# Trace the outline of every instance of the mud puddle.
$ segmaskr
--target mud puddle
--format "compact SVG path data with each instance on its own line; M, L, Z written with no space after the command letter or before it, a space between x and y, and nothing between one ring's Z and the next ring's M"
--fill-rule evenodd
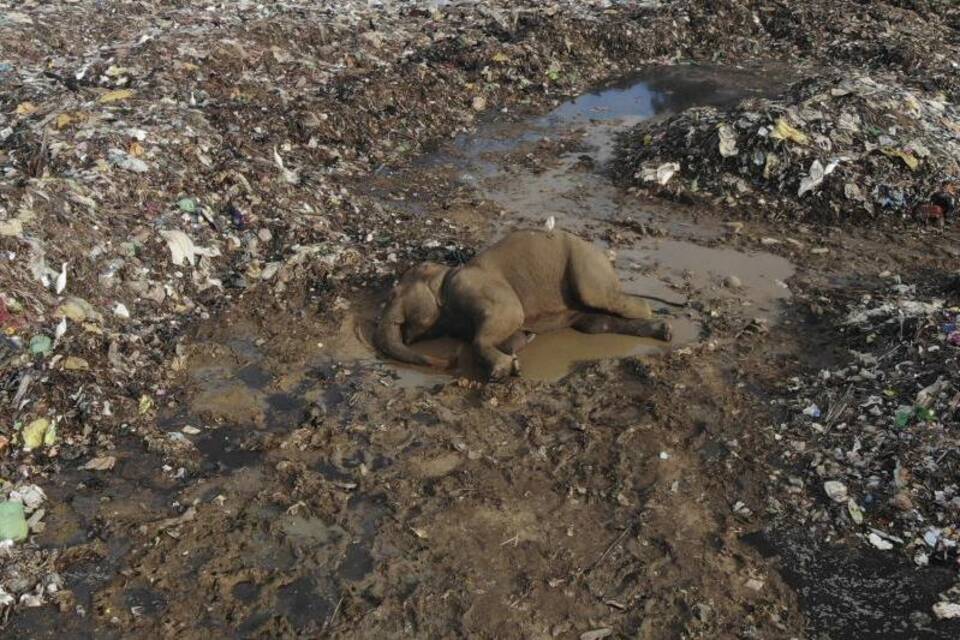
M507 224L539 225L549 216L554 216L559 226L579 233L596 221L630 220L642 223L666 223L667 232L698 238L718 237L721 229L713 224L676 219L667 221L617 188L607 176L606 166L612 156L617 134L644 120L668 115L695 106L725 106L751 96L770 95L785 86L782 76L758 71L702 66L651 67L624 79L561 104L544 116L521 121L490 121L481 126L475 135L461 136L450 147L423 159L424 166L444 167L458 171L461 180L476 187L478 193L501 208Z

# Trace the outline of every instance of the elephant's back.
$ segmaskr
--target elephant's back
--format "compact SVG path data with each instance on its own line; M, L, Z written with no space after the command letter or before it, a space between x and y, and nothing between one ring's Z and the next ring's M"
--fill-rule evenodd
M572 242L585 242L571 234L561 231L520 230L511 233L473 259L469 265L497 275L507 281L519 297L527 315L539 315L563 310L569 302L570 293L567 281L567 270Z

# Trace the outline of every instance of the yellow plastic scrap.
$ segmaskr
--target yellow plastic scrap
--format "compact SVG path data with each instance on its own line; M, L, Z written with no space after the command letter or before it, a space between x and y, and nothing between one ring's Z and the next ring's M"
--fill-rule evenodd
M919 165L919 160L913 155L901 149L895 148L888 147L880 149L885 156L900 158L907 166L911 171L915 171Z
M89 363L85 359L74 356L68 356L64 361L64 369L69 370L89 370Z
M56 427L46 418L38 418L23 428L21 435L25 449L30 450L38 448L44 445L50 446L54 444L56 440Z
M107 92L101 95L99 99L99 102L104 104L118 102L129 98L135 95L135 91L128 89L120 89Z
M777 120L773 131L769 136L775 139L790 140L801 145L807 145L809 142L809 138L806 134L790 125L783 117Z
M916 115L921 113L922 109L922 105L918 99L912 95L908 94L904 99L905 105L909 113Z
M19 103L15 110L16 115L29 115L37 111L37 107L30 101Z
M55 121L57 129L62 129L72 123L74 119L69 113L64 112L58 115Z
M502 52L497 52L491 58L493 62L500 63L506 63L510 59L508 55Z
M147 413L152 409L154 405L153 401L151 397L147 395L142 395L139 401L139 412L141 416Z

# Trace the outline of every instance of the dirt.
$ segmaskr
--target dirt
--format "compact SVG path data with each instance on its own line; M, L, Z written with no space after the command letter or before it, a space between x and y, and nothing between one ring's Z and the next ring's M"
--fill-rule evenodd
M659 201L616 186L607 173L615 135L631 125L700 104L724 105L746 95L773 95L791 78L781 65L649 67L551 107L535 99L526 113L487 111L476 127L415 155L386 156L341 179L355 199L376 213L341 226L351 245L333 264L289 277L289 290L237 289L177 326L162 355L141 364L143 379L101 380L101 385L128 385L127 405L150 391L150 425L128 412L101 446L118 460L109 472L79 469L80 451L30 461L33 477L43 476L48 502L44 531L34 537L45 571L61 573L65 585L41 607L7 609L1 635L9 638L244 637L373 637L574 638L602 628L624 638L956 638L958 625L929 616L938 595L956 583L956 567L938 563L919 569L901 557L810 535L802 518L779 512L772 426L783 418L772 400L784 376L828 367L847 356L823 310L832 295L851 297L882 270L909 275L954 269L957 234L953 229L840 229L741 221L735 209ZM480 382L464 346L448 340L417 347L461 356L456 369L444 372L385 363L369 346L369 330L394 273L417 258L462 261L511 228L543 225L547 217L608 249L627 290L677 302L653 306L677 328L674 343L564 331L538 335L521 355L521 376L496 385ZM393 237L364 254L363 236L385 220ZM763 25L775 24L794 8L780 3L762 13ZM699 16L710 27L692 49L707 49L720 38L710 18ZM749 58L754 44L717 47ZM937 84L954 86L931 62Z

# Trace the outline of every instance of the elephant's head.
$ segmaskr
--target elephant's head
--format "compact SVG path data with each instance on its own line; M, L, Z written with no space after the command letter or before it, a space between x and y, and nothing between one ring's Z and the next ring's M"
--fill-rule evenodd
M422 263L404 274L394 289L381 317L375 335L375 343L382 352L391 358L408 363L444 367L449 366L449 362L415 352L407 345L426 334L439 320L442 312L440 298L442 285L449 268L435 263Z

